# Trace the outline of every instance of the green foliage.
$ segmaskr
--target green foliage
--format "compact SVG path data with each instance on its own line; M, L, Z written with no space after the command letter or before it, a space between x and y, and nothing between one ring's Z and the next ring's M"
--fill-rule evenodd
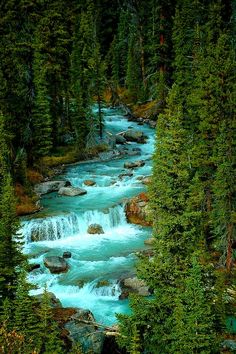
M8 147L6 142L7 138L6 137L4 117L0 114L0 137L1 135L0 169L0 244L0 304L8 295L10 298L14 297L17 278L17 272L16 267L22 262L23 258L20 251L21 245L19 238L16 234L19 226L19 223L16 217L16 211L14 191L12 183L12 179L10 174L9 161L8 157L9 155Z
M59 338L59 333L58 326L53 318L52 311L50 304L50 299L46 288L45 287L39 310L38 310L37 314L39 322L39 328L42 345L41 351L46 354L55 353L59 353L57 354L63 353L62 344L61 340Z

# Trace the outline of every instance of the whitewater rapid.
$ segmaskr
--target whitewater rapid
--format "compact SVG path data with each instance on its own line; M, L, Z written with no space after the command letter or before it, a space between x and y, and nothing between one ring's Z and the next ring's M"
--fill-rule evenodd
M55 193L45 195L42 199L43 211L32 217L23 218L21 224L21 231L25 240L24 252L29 255L29 262L33 264L40 264L40 268L29 273L29 280L38 287L33 293L41 293L45 286L56 295L65 307L69 306L86 308L92 311L97 321L106 324L113 324L116 320L116 313L130 313L128 300L119 300L120 290L119 279L131 276L135 273L136 252L145 249L144 240L151 236L151 229L127 223L124 208L127 198L134 196L145 190L145 186L141 182L140 177L151 175L151 158L154 147L154 130L146 126L140 126L135 122L129 122L119 110L109 109L104 109L105 121L105 129L113 134L126 130L131 126L135 129L143 131L148 137L147 144L130 143L127 148L141 148L141 156L135 156L103 162L89 162L68 167L59 179L70 181L73 186L87 189L87 195L75 197L63 197ZM52 274L44 265L43 260L45 256L61 256L66 251L71 251L72 257L68 260L69 272L60 274ZM141 159L145 161L145 166L133 170L133 177L119 176L128 171L124 167L124 162L133 161ZM88 225L97 223L103 227L104 234L91 235L87 233ZM95 186L85 186L84 181L89 179L96 182Z

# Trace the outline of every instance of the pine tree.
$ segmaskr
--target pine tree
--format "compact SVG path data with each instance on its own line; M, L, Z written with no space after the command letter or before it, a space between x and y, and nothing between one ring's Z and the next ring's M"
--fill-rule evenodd
M29 284L26 279L27 274L24 266L21 270L18 277L18 281L15 300L14 301L14 310L13 327L15 331L24 336L25 342L27 343L28 349L30 348L33 350L35 347L39 350L42 344L40 339L39 330L38 317L35 311L36 301L29 295L29 291L32 289L32 285Z
M42 48L41 27L43 24L37 28L35 36L36 36L35 41L36 48L34 54L34 61L33 65L34 73L35 97L33 116L34 139L33 144L34 157L38 158L43 156L48 155L52 147L52 120L50 112L49 93L48 91L47 76L48 71L45 56L42 52Z
M89 119L92 114L91 110L92 94L91 90L92 84L91 68L93 68L95 63L94 59L95 39L94 9L92 4L89 0L86 4L86 10L83 10L77 20L72 57L72 70L71 74L72 82L72 89L74 97L73 119L77 140L78 147L83 149L86 145L86 138L89 131Z
M63 353L62 344L61 340L59 338L59 332L58 327L53 317L52 310L50 304L50 299L48 295L47 289L45 287L39 309L37 310L37 315L39 319L39 336L41 340L42 346L41 350L46 354L55 353Z
M4 117L0 114L0 173L1 178L0 183L0 273L0 304L7 297L12 298L14 297L17 278L17 271L16 267L21 263L23 257L20 251L21 247L20 241L16 234L19 226L16 216L15 198L9 166L10 161L9 156L9 149L6 143L7 139L7 135L5 130Z
M193 256L192 263L186 273L182 280L182 284L176 291L177 293L175 297L176 301L175 307L172 316L172 321L173 325L170 336L172 337L171 353L175 353L210 353L218 353L218 347L219 343L216 338L215 315L215 310L213 302L214 296L212 284L214 277L210 268L206 269L200 264L196 256Z

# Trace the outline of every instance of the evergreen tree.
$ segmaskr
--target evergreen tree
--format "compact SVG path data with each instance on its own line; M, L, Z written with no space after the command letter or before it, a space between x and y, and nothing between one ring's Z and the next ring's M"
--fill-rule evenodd
M78 148L84 148L86 145L86 138L88 134L90 124L89 120L92 115L91 109L92 97L92 91L94 76L94 68L96 65L96 61L94 55L99 55L96 51L96 24L94 18L94 7L91 1L86 2L86 9L81 12L77 19L77 23L75 31L74 45L72 55L72 71L71 75L72 81L72 89L74 97L73 118L74 125L77 138L77 142Z
M14 302L13 329L20 334L24 336L25 341L27 344L29 350L30 347L32 351L35 347L39 350L42 344L40 339L38 318L35 311L36 301L29 295L29 291L33 288L27 281L26 278L27 274L24 266L19 273L17 286L16 295Z
M39 329L42 346L41 351L46 354L55 353L63 353L62 344L61 340L59 338L59 332L57 324L53 318L52 311L50 304L50 299L46 287L43 294L41 303L37 313L39 320Z
M21 245L16 234L19 226L16 216L14 189L13 188L9 165L10 161L9 156L9 149L7 143L7 134L6 136L4 117L0 113L0 138L1 136L0 145L0 196L0 273L0 304L7 297L12 298L14 297L17 278L17 271L16 267L20 264L23 258L20 251Z
M52 147L52 120L50 112L49 93L48 91L47 76L48 71L47 64L48 66L45 56L42 51L42 46L41 27L43 23L39 25L36 31L36 35L35 41L36 49L34 53L34 62L33 66L34 72L35 98L33 117L34 139L33 143L34 145L34 156L39 157L43 156L48 155Z

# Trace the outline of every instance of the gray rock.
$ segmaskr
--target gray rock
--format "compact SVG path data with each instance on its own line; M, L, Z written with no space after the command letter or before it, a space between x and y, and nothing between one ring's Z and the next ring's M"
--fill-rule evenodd
M157 125L156 121L149 120L151 121L149 121L149 126L154 129L156 128L156 123Z
M120 296L119 299L122 299L120 300L127 298L130 293L134 293L139 295L142 296L148 296L151 294L147 285L145 281L137 278L138 277L132 277L134 278L129 278L123 279L120 283L121 289L122 291Z
M137 160L139 161L132 162L128 162L124 163L124 168L128 168L128 169L132 168L136 168L141 167L145 165L145 162L142 160Z
M150 238L145 240L144 243L146 245L150 245L151 246L155 244L156 240L154 237L152 237Z
M128 129L124 134L124 138L128 141L142 143L144 143L147 137L146 137L142 131L140 131L132 129Z
M104 231L101 225L97 224L93 224L89 225L89 226L87 230L87 233L92 234L104 234Z
M102 353L103 345L105 337L104 333L96 326L95 320L93 314L89 310L79 309L75 309L76 313L71 316L69 320L65 325L66 330L69 332L68 336L71 341L75 344L79 343L82 347L83 353L87 353L100 354Z
M139 151L135 151L133 150L129 151L131 150L127 151L127 155L130 156L140 156L141 154L141 152Z
M61 188L65 187L71 184L70 183L69 181L50 181L41 183L35 185L34 190L37 194L42 195L57 191Z
M63 187L59 189L58 194L60 195L73 197L74 196L78 196L82 195L87 194L87 191L81 188L69 187Z
M64 272L67 272L69 267L68 264L63 257L55 256L48 256L44 257L44 265L49 269L52 274L56 274Z
M147 185L151 183L151 178L149 177L145 177L142 181L143 184L146 185Z
M235 352L236 348L236 342L235 340L227 339L228 340L224 340L221 345L223 349L234 350Z
M126 144L126 140L125 137L121 136L123 135L118 135L118 133L115 137L116 140L116 144L123 144L121 145Z
M123 177L132 177L133 175L133 173L131 172L126 172L128 173L123 173L118 176L120 178L118 179L123 179Z
M51 292L47 292L48 300L49 298L49 303L50 307L55 308L61 308L62 306L61 302L60 301L55 295L55 294ZM40 304L43 300L44 296L45 295L41 293L41 294L34 295L34 297Z

